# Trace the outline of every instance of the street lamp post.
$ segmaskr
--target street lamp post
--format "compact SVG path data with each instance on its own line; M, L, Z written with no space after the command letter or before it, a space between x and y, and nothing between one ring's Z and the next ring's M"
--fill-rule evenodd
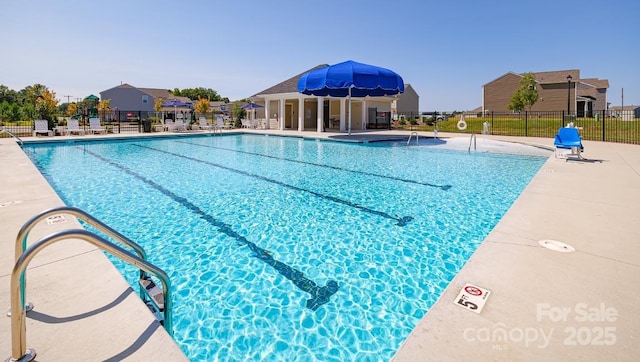
M568 89L567 108L567 115L570 115L570 111L571 95L571 84L572 76L570 75L567 76L568 85Z

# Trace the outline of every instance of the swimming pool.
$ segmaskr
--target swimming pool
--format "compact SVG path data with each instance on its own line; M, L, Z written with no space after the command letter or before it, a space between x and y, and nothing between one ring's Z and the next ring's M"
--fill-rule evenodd
M231 135L219 137L190 137L25 145L25 151L67 204L84 209L146 248L150 261L170 274L174 288L174 338L191 360L389 360L410 332L533 177L548 157L463 152L423 147L403 147L389 143L355 144L258 135ZM136 272L114 259L131 285L137 288Z

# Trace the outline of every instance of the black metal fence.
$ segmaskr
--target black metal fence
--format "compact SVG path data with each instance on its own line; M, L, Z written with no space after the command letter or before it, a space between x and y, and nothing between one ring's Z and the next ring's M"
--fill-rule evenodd
M120 134L152 132L159 128L153 126L162 124L163 112L130 111L122 110L99 111L97 116L100 120L102 128L106 129L108 133ZM33 121L9 122L4 122L0 120L0 129L5 129L15 135L21 137L25 137L32 136L35 122ZM179 112L186 121L194 122L200 117L206 117L211 124L217 115L215 112L201 113L182 113ZM53 122L49 122L49 129L56 135L64 135L67 124L67 118L61 118L57 121ZM77 118L79 127L87 133L90 129L89 117L87 115ZM164 112L164 118L176 119L177 114L173 112ZM11 137L7 134L0 134L0 137Z
M442 114L433 112L429 115L423 114L407 115L392 122L392 127L396 129L419 130L429 131L437 127L440 132L470 133L484 133L495 135L553 138L559 128L571 123L580 130L580 135L586 140L592 140L621 143L640 144L640 116L631 112L593 111L590 117L576 117L563 111L557 112L534 112L506 113L490 112L473 114L467 113ZM113 111L99 114L102 126L110 133L142 133L156 130L152 126L161 124L161 115L155 112L125 111ZM0 127L20 137L31 136L34 128L34 121L10 123L0 121ZM213 112L205 114L187 113L187 119L194 120L204 115L210 122L217 116ZM53 124L52 130L57 134L63 134L66 121L60 121ZM89 131L89 123L87 117L79 119L80 127ZM434 116L443 115L447 117L440 117L434 123ZM464 116L464 128L459 120ZM164 114L168 119L176 116ZM8 134L0 134L0 137L8 137Z
M493 135L553 138L560 127L565 127L570 123L579 128L580 135L586 140L592 140L621 143L640 144L640 120L634 112L593 111L589 117L578 117L568 114L564 111L556 112L539 112L501 113L497 112L449 114L446 120L433 121L433 114L429 115L420 114L405 116L405 121L400 120L394 121L394 126L401 128L431 130L436 126L440 132L468 133L485 133ZM465 122L460 122L461 118Z

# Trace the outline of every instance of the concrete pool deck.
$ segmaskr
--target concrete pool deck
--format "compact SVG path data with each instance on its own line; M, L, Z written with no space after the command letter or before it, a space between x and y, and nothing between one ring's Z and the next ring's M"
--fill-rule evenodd
M640 282L640 146L584 141L586 161L568 161L551 156L506 214L454 279L438 301L422 319L394 356L393 361L471 360L635 360L640 351L640 309L636 289ZM147 360L182 361L187 359L110 262L95 246L70 239L50 246L35 257L28 268L26 298L36 306L26 319L26 346L37 351L39 360ZM10 277L14 262L15 235L27 220L43 210L64 204L13 139L1 138L0 143L0 227L0 306L10 307ZM467 282L492 291L479 314L455 304L456 297ZM56 231L81 227L70 215L63 223L40 223L31 231L30 243ZM326 133L266 130L242 131L252 133L338 139L348 137L343 133ZM479 136L478 139L510 141L550 148L554 140L547 138ZM11 318L0 318L0 348L5 358L11 356ZM574 247L576 252L564 253L540 247L539 240L556 240ZM408 137L407 131L353 133L351 138ZM466 137L470 135L441 134L440 138Z

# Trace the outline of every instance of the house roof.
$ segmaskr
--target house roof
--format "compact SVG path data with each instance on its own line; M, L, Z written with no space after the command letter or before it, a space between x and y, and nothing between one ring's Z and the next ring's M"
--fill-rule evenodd
M535 79L541 84L566 83L567 81L567 76L571 75L573 81L577 81L580 80L580 69L573 69L571 70L548 71L544 72L534 72Z
M522 76L519 74L515 73L511 71L508 72L484 84L483 83L483 87L496 81L500 79L508 76L511 75Z
M226 102L222 101L210 101L210 107L219 107L223 105L228 104Z
M321 64L294 76L284 81L264 90L257 93L250 97L255 97L272 94L293 93L298 93L297 87L298 83L300 77L308 72L329 66L328 64Z
M640 105L625 105L623 106L613 106L609 107L610 110L623 111L635 111L636 109L640 109Z
M596 88L609 88L609 84L608 80L604 79L592 78L583 78L585 79L580 79L581 83L591 85Z
M131 85L127 83L124 83L109 89L110 90L120 88L127 88L136 89L142 92L151 96L156 99L161 98L165 100L171 100L175 99L182 102L187 103L193 103L191 99L187 97L179 96L174 96L170 91L165 89L147 88L139 88Z
M588 87L580 86L577 91L577 96L580 97L586 97L594 99L597 99L597 94L598 92L596 88L592 87Z
M145 88L137 88L141 91L148 94L155 98L171 99L175 98L178 99L178 97L174 97L169 91L165 89Z
M609 83L607 79L590 78L580 79L580 69L570 69L568 70L549 71L541 72L533 72L534 77L539 84L548 84L567 83L567 75L571 75L573 82L578 82L594 88L609 88ZM485 86L494 82L508 75L514 75L522 77L524 73L518 74L510 71L495 79L483 85Z
M101 93L109 91L114 89L121 88L135 88L133 89L137 88L126 83L123 83L119 85L108 89L104 91L100 92Z

